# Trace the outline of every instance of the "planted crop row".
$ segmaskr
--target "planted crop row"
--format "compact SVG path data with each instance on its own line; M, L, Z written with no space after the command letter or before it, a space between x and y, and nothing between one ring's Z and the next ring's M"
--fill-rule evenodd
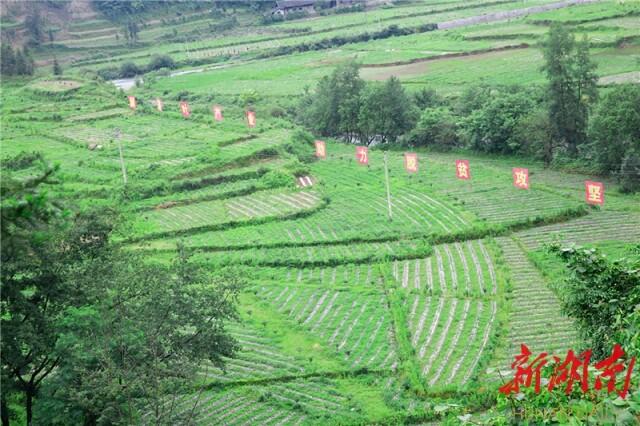
M616 240L628 242L635 242L640 241L640 215L630 212L605 211L590 213L588 216L557 224L549 225L517 233L518 237L528 249L535 250L545 243L549 243L557 240L563 243L571 243L582 244L607 240Z
M380 293L357 294L320 288L306 288L291 286L260 287L258 295L272 304L281 313L332 349L352 368L366 367L378 369L385 368L395 368L397 361L390 313L387 308L384 296Z
M422 290L432 294L454 294L466 296L472 295L497 294L497 284L494 264L486 248L481 240L434 246L434 254L428 258L402 261L394 261L393 266L393 276L403 288Z
M408 324L414 349L421 368L421 373L429 385L466 384L477 371L478 365L495 327L497 308L496 302L467 299L428 297L414 295L407 300Z
M290 193L259 193L246 196L238 197L223 201L208 201L170 208L150 211L143 214L143 223L152 230L162 232L183 230L220 224L227 222L290 214L315 207L320 201L318 194L310 191L302 191Z
M372 263L398 259L419 258L431 254L431 247L423 241L417 240L399 240L380 243L365 243L341 244L322 246L292 247L265 249L233 250L197 253L193 259L209 265L241 264L257 266L285 266L301 268L327 267L350 263Z
M257 277L283 283L300 283L320 285L325 286L356 285L373 285L376 280L376 266L371 264L345 264L335 266L311 268L289 268L285 267L273 268L265 268L267 267L256 268L253 272Z
M262 335L257 331L244 324L235 324L228 327L232 337L236 339L241 348L236 357L232 358L224 358L225 366L223 370L212 365L206 365L199 371L200 375L218 382L228 382L286 376L290 376L303 373L306 368L296 359L283 353L274 341Z
M572 321L562 314L559 301L552 291L546 285L543 278L516 243L510 238L502 237L497 240L504 253L504 258L511 272L512 292L507 345L503 353L496 354L496 365L508 370L514 356L520 352L520 345L525 344L536 354L543 352L565 355L568 349L573 348L577 340L575 327Z

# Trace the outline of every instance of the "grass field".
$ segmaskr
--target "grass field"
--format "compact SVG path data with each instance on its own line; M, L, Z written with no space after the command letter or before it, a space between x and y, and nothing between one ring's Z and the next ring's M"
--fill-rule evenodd
M214 424L390 424L439 422L448 410L468 411L459 407L473 391L495 376L485 373L489 367L507 368L522 342L534 350L562 354L579 344L574 324L562 314L556 288L558 275L544 271L544 244L557 240L604 247L611 256L627 255L640 238L640 195L622 194L614 180L550 169L532 160L457 152L418 151L421 169L415 175L404 172L402 150L388 150L390 199L386 192L382 150L371 148L368 167L357 164L353 145L327 139L327 159L315 160L312 145L294 146L297 127L289 110L306 87L311 89L338 64L354 58L363 64L361 76L374 81L397 75L408 90L430 87L452 96L475 83L533 85L542 83L540 41L550 21L564 21L589 37L600 78L639 72L638 3L603 1L494 22L414 34L260 59L279 47L376 30L391 25L409 27L552 3L546 0L500 2L447 0L414 2L360 12L315 17L262 26L240 14L244 27L209 34L220 19L206 16L173 23L152 22L140 32L140 45L127 50L114 36L115 26L101 18L73 25L57 43L67 47L58 54L65 67L65 77L39 76L31 82L15 79L2 83L2 158L37 150L59 166L63 184L50 186L50 194L67 199L73 208L116 207L123 222L116 239L129 250L143 251L150 262L168 262L180 243L193 253L193 261L212 269L234 267L250 281L240 297L240 320L228 326L242 348L236 358L226 360L225 370L202 364L193 390L168 397L167 404L175 404L173 423ZM96 70L130 60L143 65L158 53L169 53L187 73L173 76L153 73L128 93L138 97L138 109L129 110L126 94L93 75ZM605 181L607 202L603 207L585 207L583 181L589 179ZM528 167L532 178L529 191L512 187L511 167ZM469 159L473 181L460 181L455 178L455 159ZM258 125L249 129L244 118L247 94L257 115ZM188 119L181 117L178 102L188 98L192 113ZM214 122L211 105L224 106L224 122ZM174 31L200 35L183 42L172 39ZM165 112L156 111L151 102L158 96L164 100ZM296 179L308 175L313 185L302 188ZM28 167L15 173L28 178L35 170ZM35 56L46 61L44 49Z

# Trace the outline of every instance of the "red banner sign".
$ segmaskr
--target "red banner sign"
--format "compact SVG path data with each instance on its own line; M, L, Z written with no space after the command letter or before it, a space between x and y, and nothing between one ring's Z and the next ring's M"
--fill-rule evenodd
M316 140L315 143L316 153L316 157L321 158L326 158L326 146L324 141L320 140Z
M191 114L189 106L187 102L186 101L182 101L180 102L180 106L181 114L182 114L184 118L188 118L190 115Z
M162 112L163 110L163 103L161 99L160 98L156 98L156 107L158 111Z
M215 121L223 121L222 108L220 105L214 105L212 109L213 109L213 113Z
M513 181L513 185L518 188L523 189L529 189L529 174L528 169L524 168L512 168Z
M468 180L471 178L470 171L469 161L467 160L456 160L456 175L458 179Z
M356 156L358 163L362 164L363 165L367 165L368 163L368 148L364 146L356 146Z
M604 205L604 184L600 182L585 181L585 199L588 204L597 205Z
M412 173L416 173L418 170L418 157L417 153L405 153L404 156L404 165L407 172Z
M135 110L137 106L137 102L135 96L128 96L129 107L133 110Z
M248 110L245 114L246 114L247 123L248 127L255 127L256 123L256 115L255 111Z

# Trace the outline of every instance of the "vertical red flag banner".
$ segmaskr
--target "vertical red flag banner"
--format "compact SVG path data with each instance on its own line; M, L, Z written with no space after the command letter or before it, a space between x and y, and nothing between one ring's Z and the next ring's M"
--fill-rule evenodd
M215 121L223 121L222 108L220 105L214 105L213 108L213 113Z
M585 181L585 199L588 204L597 205L604 205L604 184L601 182Z
M248 127L255 127L256 123L256 115L255 111L248 110L244 113L246 114L247 123Z
M513 185L518 188L523 189L529 189L529 174L528 169L524 168L512 168L513 181Z
M128 100L130 109L135 110L136 110L137 104L137 102L135 96L128 96Z
M163 103L161 99L160 98L156 98L156 107L159 112L162 112L163 110Z
M180 109L182 114L184 118L188 118L190 115L190 109L188 103L185 101L181 101L180 104Z
M417 153L405 153L404 156L404 165L407 172L412 173L416 173L418 170L418 157Z
M471 178L470 171L469 161L467 160L456 160L456 175L458 179L468 180Z
M368 148L364 146L356 146L356 157L359 164L366 165L368 164Z
M324 141L320 140L316 140L315 143L316 153L316 157L324 159L325 157L326 159L326 146Z

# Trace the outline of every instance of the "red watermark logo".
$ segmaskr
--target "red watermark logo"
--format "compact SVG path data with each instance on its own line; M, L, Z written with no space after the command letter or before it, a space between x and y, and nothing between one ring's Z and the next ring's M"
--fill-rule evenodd
M555 388L565 385L565 392L568 396L572 391L575 385L579 385L584 394L589 390L590 381L588 373L592 351L588 350L576 355L573 350L569 350L564 360L556 356L552 356L553 372L546 382L546 387L549 392ZM600 373L596 373L593 385L596 390L600 390L606 387L608 393L616 392L623 400L627 396L630 384L632 371L635 364L635 357L631 358L627 367L624 362L624 352L620 345L615 344L610 356L594 364L595 369ZM506 395L520 392L520 387L531 387L533 382L536 393L540 393L542 382L542 369L551 360L546 352L541 353L531 360L533 354L525 344L521 344L521 353L515 356L515 360L511 365L511 369L515 371L514 378L499 388L500 392ZM624 380L620 390L616 385L616 378L619 373L624 373Z

